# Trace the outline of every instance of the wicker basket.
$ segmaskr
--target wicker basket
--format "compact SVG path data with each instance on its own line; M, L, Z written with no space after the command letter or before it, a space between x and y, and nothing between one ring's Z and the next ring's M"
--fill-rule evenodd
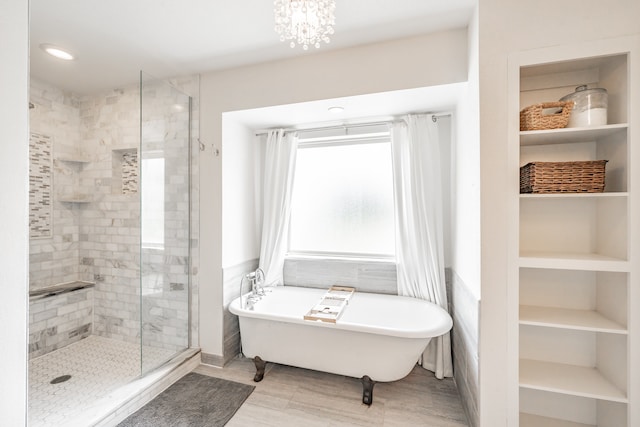
M600 160L596 161L554 162L531 162L520 168L520 193L571 193L576 192L595 193L604 191L605 181L605 166L608 160Z
M536 104L527 107L520 112L520 131L540 130L563 128L567 126L571 112L574 105L574 101L558 101L556 102L548 102ZM545 114L544 109L561 108L559 112L549 114Z

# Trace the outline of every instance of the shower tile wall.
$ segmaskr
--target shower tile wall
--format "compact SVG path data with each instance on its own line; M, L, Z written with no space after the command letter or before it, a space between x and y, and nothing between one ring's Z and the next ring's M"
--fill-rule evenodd
M191 209L190 252L191 264L190 268L191 276L191 295L190 310L192 319L198 319L199 296L199 267L200 263L199 252L199 158L200 151L199 126L199 99L200 83L199 76L185 76L180 78L169 79L169 83L184 93L191 95L192 99L191 142L191 190L190 194L191 200ZM198 335L199 336L198 322L194 320L191 324L191 335L190 339L192 347L199 347Z
M80 127L79 97L71 92L61 90L33 79L30 90L30 100L36 107L30 110L30 126L32 132L50 137L53 144L53 166L52 177L54 186L52 212L53 222L50 238L30 239L30 259L29 271L30 289L36 289L56 284L77 280L79 269L78 259L79 253L79 211L77 206L62 203L57 199L60 192L70 186L72 172L69 168L74 167L57 159L75 154L78 147Z
M161 152L164 156L164 203L165 209L164 248L147 247L142 250L142 299L143 321L142 328L145 344L157 347L185 347L188 331L188 316L184 308L188 302L189 242L188 228L189 214L189 194L183 190L188 179L189 163L182 160L189 147L188 109L182 109L184 97L167 85L150 82L143 84L143 120L142 161L156 159ZM174 112L167 116L169 110Z
M140 336L139 285L140 252L139 247L139 195L130 181L127 194L114 190L113 179L122 180L122 176L114 178L113 169L114 150L129 153L136 152L139 141L139 89L137 85L92 96L78 96L58 89L44 82L32 81L31 100L36 106L31 112L32 131L51 136L54 141L54 195L74 193L92 195L87 203L54 203L53 237L49 239L31 240L31 289L74 280L95 281L94 298L94 334L132 342L138 341ZM184 278L189 268L187 264L188 249L178 247L177 252L166 250L159 263L167 265L166 287L154 294L147 306L152 316L146 329L159 332L153 344L170 348L179 341L181 346L185 346L184 331L178 332L178 325L164 320L170 317L184 327L189 317L182 303L179 309L175 299L187 300L188 281ZM175 196L167 196L166 202L175 204L187 216L189 203L182 192ZM183 78L179 82L187 92L197 93L197 78ZM197 279L197 239L192 239L192 275ZM197 235L197 199L191 229L192 237ZM83 157L87 163L61 162L61 158ZM192 155L192 174L197 172L197 154ZM165 233L168 239L180 236L169 228ZM182 177L170 176L169 185L181 182ZM168 217L166 221L177 226L181 218ZM130 166L125 172L128 178L133 178L134 170ZM197 280L192 279L192 290L197 296ZM193 140L197 148L197 132L192 131ZM193 336L197 337L197 324L191 328ZM169 170L168 174L187 172ZM197 298L192 298L192 304L197 305ZM191 192L198 194L196 185ZM173 243L167 241L166 248Z
M122 181L122 169L114 171L113 164L114 151L123 150L136 151L139 139L139 93L135 87L125 89L117 89L93 96L82 98L80 105L81 123L80 144L90 162L84 166L77 191L92 195L92 201L81 207L82 213L80 229L80 273L83 279L96 281L94 296L95 305L94 316L94 333L101 336L132 342L138 341L140 328L139 321L139 235L139 199L137 193L123 194L121 186L112 186L112 180Z
M223 366L239 354L241 349L239 324L238 317L230 312L228 308L231 302L240 295L240 285L243 275L258 268L258 259L252 259L232 266L223 268L223 334L224 338L223 347L223 357L203 353L202 358L203 362L209 364L216 366ZM243 293L248 292L248 289L244 288ZM243 285L246 286L246 280Z
M30 301L29 306L29 359L37 357L66 346L90 335L92 331L93 313L93 288L90 287L57 295L53 297Z

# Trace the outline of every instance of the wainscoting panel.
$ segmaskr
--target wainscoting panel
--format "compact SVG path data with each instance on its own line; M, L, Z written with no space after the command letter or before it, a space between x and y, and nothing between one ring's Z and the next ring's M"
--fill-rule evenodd
M223 317L223 333L224 339L222 365L224 365L239 354L241 346L239 324L237 316L229 312L228 307L231 302L240 295L240 282L243 275L254 270L258 267L258 259L253 259L235 265L230 267L223 268L223 304L224 308ZM248 288L243 290L244 294L250 290ZM203 354L203 363L206 360Z
M479 315L479 302L459 276L453 271L446 271L451 280L447 280L448 292L448 299L450 307L450 312L453 318L452 343L454 370L454 377L462 403L471 427L479 426L478 399L479 393L478 370L478 337Z
M391 262L356 260L343 260L290 258L285 261L284 270L284 281L285 285L327 289L334 285L355 287L357 292L367 292L387 294L397 294L397 275L395 263Z

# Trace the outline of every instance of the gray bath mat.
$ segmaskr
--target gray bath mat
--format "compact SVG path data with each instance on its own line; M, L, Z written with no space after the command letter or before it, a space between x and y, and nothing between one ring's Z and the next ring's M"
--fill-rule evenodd
M253 391L256 387L194 373L190 373L171 386L146 405L119 424L118 427L211 427L224 426Z

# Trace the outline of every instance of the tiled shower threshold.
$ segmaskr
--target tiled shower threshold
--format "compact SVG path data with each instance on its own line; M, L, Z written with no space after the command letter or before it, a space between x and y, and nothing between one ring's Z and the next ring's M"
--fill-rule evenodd
M80 426L113 426L138 409L167 387L200 364L199 349L188 349L143 377L139 377L139 346L133 344L96 336L91 336L87 338L51 353L31 360L29 364L29 427ZM145 357L161 363L172 355L165 350L144 348ZM63 375L71 375L70 379L52 385L50 381Z

